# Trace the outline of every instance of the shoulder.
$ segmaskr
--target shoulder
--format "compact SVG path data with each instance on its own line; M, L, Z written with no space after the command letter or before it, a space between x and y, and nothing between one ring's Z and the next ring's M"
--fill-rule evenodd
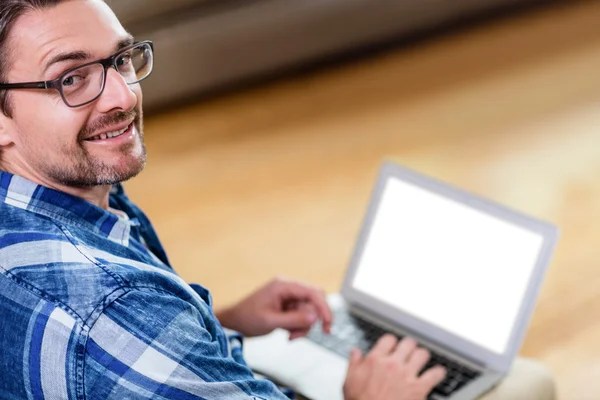
M49 218L13 207L0 204L0 274L5 278L6 290L4 296L18 303L22 298L32 296L40 300L54 304L81 320L83 324L110 293L123 287L123 282L107 271L92 258L87 255L63 226Z
M183 300L199 305L211 302L192 288L169 267L148 255L106 239L88 238L92 234L88 232L75 232L73 226L63 226L42 216L33 218L11 210L11 218L0 220L0 274L13 281L12 296L18 297L21 290L70 310L80 318L83 324L92 323L112 299L132 289L142 288L170 293Z
M18 207L0 201L0 241L4 235L17 232L25 232L29 231L34 232L54 232L59 230L57 225L49 218L45 217L42 215L33 213L27 210L25 205L22 204Z

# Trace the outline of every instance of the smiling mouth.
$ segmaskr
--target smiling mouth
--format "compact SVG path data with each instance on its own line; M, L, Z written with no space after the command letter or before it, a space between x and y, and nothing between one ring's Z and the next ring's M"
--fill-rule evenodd
M121 136L125 133L130 130L133 124L133 123L120 130L111 132L103 133L93 137L84 140L89 141L96 141L110 139L115 138Z

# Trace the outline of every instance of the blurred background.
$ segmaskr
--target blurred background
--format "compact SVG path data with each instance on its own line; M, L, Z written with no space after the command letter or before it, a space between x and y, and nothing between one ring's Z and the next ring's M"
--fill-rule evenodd
M339 289L381 161L392 160L558 225L563 230L559 246L546 278L521 354L544 362L555 374L561 400L596 400L600 398L600 250L600 56L600 1L456 0L113 0L110 4L137 39L154 39L157 59L154 74L143 83L149 160L146 171L126 185L130 195L152 218L176 269L189 282L199 282L212 290L217 307L236 301L278 274L309 281L333 293Z

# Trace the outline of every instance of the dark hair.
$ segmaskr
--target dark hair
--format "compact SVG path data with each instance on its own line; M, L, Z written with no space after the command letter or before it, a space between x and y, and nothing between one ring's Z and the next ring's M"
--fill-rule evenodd
M10 32L16 20L28 11L38 10L57 5L66 0L0 0L0 82L5 82L6 78L6 74L12 62L10 57L12 52L10 50L7 43ZM0 90L0 108L3 114L12 118L12 111L10 102L8 98L8 92L5 90Z

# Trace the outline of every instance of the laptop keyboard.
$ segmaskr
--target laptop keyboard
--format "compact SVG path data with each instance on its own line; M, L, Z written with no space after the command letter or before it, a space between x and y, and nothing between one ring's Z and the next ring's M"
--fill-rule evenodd
M322 331L320 324L316 324L308 334L307 338L344 357L348 357L352 348L357 347L365 353L371 349L380 337L384 335L387 331L357 316L349 314L345 308L341 307L334 310L334 322L329 335ZM480 375L480 373L430 350L431 358L424 370L436 365L443 365L447 370L447 377L442 383L435 387L432 393L443 397L447 397ZM399 339L403 337L395 334Z

